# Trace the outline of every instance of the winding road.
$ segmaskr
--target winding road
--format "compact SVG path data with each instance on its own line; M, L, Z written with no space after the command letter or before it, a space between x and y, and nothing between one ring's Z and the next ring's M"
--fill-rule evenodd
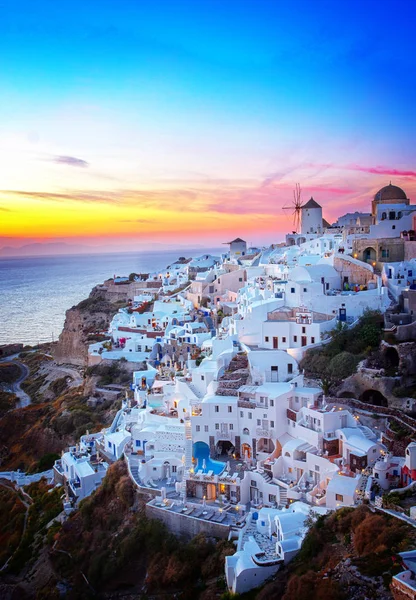
M13 393L19 398L15 408L23 408L27 406L31 403L31 398L25 391L21 389L21 385L29 375L29 368L24 364L14 358L18 355L13 355L0 360L0 362L5 363L9 362L17 365L21 369L21 374L19 378L14 382L8 385L6 391Z

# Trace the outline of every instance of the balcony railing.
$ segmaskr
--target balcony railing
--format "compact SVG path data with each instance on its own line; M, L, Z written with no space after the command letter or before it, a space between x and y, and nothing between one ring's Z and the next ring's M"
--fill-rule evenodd
M219 440L226 440L230 441L232 440L232 436L230 432L218 431L216 433L216 439Z
M255 401L247 400L241 400L239 399L237 404L239 408L247 408L254 409L257 407L257 403Z
M258 427L256 429L256 435L265 438L271 438L272 436L271 430Z

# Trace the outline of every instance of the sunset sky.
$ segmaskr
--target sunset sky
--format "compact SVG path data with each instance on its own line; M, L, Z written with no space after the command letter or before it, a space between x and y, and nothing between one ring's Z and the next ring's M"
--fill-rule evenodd
M299 1L261 0L60 0L0 0L0 246L19 246L36 241L59 241L118 249L134 248L149 244L214 245L239 236L257 245L281 241L285 232L292 230L292 220L281 208L291 202L295 183L300 182L304 201L312 195L323 207L327 221L352 210L369 211L372 194L390 181L402 187L416 203L416 66L415 3L408 0Z

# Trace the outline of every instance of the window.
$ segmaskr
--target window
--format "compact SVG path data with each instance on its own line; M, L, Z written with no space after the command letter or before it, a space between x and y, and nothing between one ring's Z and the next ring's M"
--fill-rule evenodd
M282 337L282 342L285 343L286 343L286 337Z
M196 427L196 431L199 432L200 432L200 425L197 425Z
M240 411L240 417L243 418L244 416L244 412L242 411Z
M293 365L294 364L290 363L286 366L288 367L288 374L292 374L293 372Z
M270 427L273 428L274 428L274 421L270 421Z
M205 378L204 375L201 375L201 381L204 381Z
M209 431L209 429L208 425L205 425L204 427L204 431L207 432Z
M239 282L242 282L243 280L243 279L241 276L239 279Z
M137 446L135 447L140 447L141 443L140 440L136 440L135 445Z
M269 494L269 502L272 503L276 502L276 496L271 494Z
M215 425L215 429L218 430L219 429L219 425L217 422Z
M314 344L315 342L315 337L311 337L311 344Z
M274 407L274 400L272 399L270 399L270 407Z
M172 465L172 472L175 473L177 472L177 467L176 465Z
M291 293L295 293L295 288L292 287L291 289Z
M228 406L228 412L231 413L232 411L232 406Z
M265 336L265 341L266 343L269 342L269 336Z
M305 334L306 332L306 327L302 327L302 334Z
M271 371L273 372L277 372L278 370L278 366L271 366Z
M296 334L293 338L293 339L296 344L297 340L297 338Z
M248 418L251 419L252 419L252 414L250 411L248 414Z
M220 283L220 279L218 279L218 283Z
M257 426L260 426L261 424L261 420L259 419L257 419Z
M339 494L335 494L337 495L335 497L336 501L341 502L343 502L343 495Z
M320 471L320 469L319 465L315 465L315 471L318 472Z
M251 480L251 487L257 487L257 482L255 480Z
M303 292L307 293L305 292L307 292L307 288L303 288Z
M375 479L379 479L379 475L377 472L375 473L374 474Z
M217 404L215 407L215 412L218 413L219 411L219 407Z
M248 428L244 428L243 430L243 434L245 435L249 435L249 430Z
M376 453L377 449L375 448L373 448L372 452L375 453Z

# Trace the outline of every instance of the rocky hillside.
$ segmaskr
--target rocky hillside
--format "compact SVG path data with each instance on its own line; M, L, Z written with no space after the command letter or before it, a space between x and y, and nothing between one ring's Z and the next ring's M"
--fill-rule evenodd
M122 598L172 598L209 600L220 597L224 590L223 572L225 556L234 552L231 542L210 540L199 535L190 542L184 542L168 532L162 523L148 519L143 509L145 499L140 499L128 476L125 461L119 461L111 466L102 486L89 498L82 503L80 510L61 525L56 523L43 530L44 518L39 523L39 528L33 531L31 547L27 545L26 562L23 566L16 559L11 567L0 579L0 592L2 598L34 598L48 600L64 597L69 600L85 599L90 597L111 599ZM43 495L37 509L38 514L50 512L53 507L47 496Z
M126 305L129 298L134 291L131 285L115 286L110 282L105 282L107 284L94 287L89 297L67 311L63 330L54 349L54 358L59 363L67 363L82 366L87 366L87 358L88 344L102 339L101 334L106 331L112 318L118 309Z
M317 520L306 537L301 550L293 562L280 572L274 581L268 584L254 597L258 600L267 600L271 598L280 598L284 600L297 600L304 598L310 600L359 600L366 599L390 600L392 596L390 589L391 577L402 570L397 556L398 552L415 548L416 532L413 528L398 520L383 513L374 513L364 505L356 509L345 508Z
M71 600L80 600L85 598L122 599L150 598L154 600L172 598L184 600L227 600L234 596L225 591L224 570L225 557L235 551L231 542L208 539L200 535L189 542L173 537L161 522L147 519L144 509L145 497L140 497L128 476L125 461L117 461L110 468L102 486L81 504L80 509L62 524L53 520L58 515L59 493L49 492L44 483L32 484L28 489L29 498L16 497L8 489L0 499L0 515L4 507L16 511L17 535L11 540L9 552L13 557L9 567L0 576L0 596L8 600L17 598L51 600L61 597ZM391 600L390 584L392 576L402 570L396 553L415 547L416 530L406 524L383 513L373 512L365 505L356 509L346 508L319 518L311 527L299 554L266 585L241 596L240 600L267 600L271 598L321 600ZM29 512L28 529L17 552L25 507ZM7 559L9 551L3 550L2 558ZM9 529L5 520L6 536Z

